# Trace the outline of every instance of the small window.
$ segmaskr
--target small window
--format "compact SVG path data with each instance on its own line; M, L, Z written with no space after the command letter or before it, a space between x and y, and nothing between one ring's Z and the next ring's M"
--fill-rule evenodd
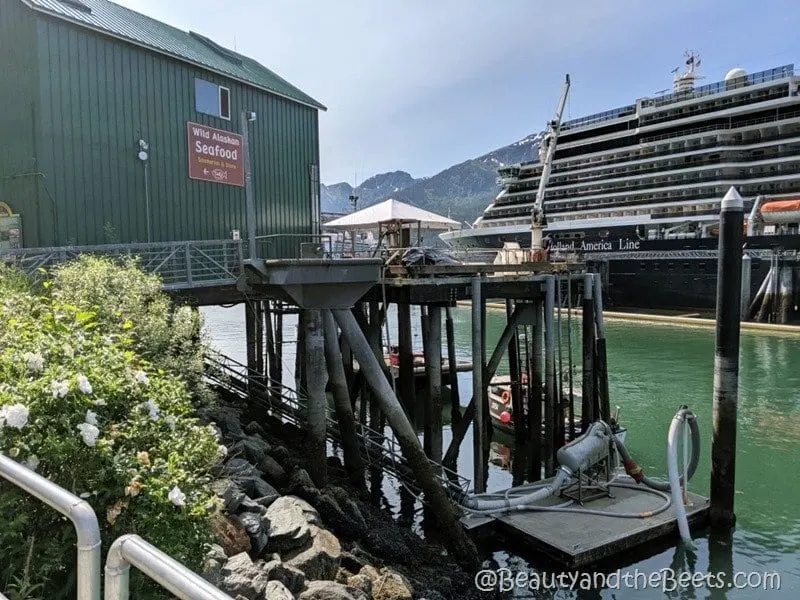
M222 87L202 79L195 78L195 90L196 110L201 113L227 120L231 119L230 94L229 88Z
M230 111L230 89L220 86L219 89L219 97L220 117L223 119L230 120L231 116Z

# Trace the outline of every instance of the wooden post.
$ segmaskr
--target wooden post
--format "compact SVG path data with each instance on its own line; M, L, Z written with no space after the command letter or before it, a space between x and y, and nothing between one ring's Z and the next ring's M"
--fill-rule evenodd
M275 333L274 337L275 353L275 358L277 366L275 373L270 375L276 390L280 393L282 385L283 377L283 313L284 305L281 303L276 303L275 318Z
M735 488L736 436L737 423L739 362L742 240L743 234L743 200L732 186L721 202L717 281L717 313L714 373L713 423L710 492L710 515L713 526L730 526L735 520L734 508Z
M395 433L404 456L437 520L444 541L462 566L471 569L477 568L477 551L467 536L452 505L419 442L416 432L404 412L384 374L383 370L349 310L334 310L333 314L344 334L348 339L356 357L368 381L381 405L381 409Z
M436 463L441 463L442 459L443 445L442 431L443 427L442 418L442 363L441 314L441 306L429 306L426 320L425 350L425 362L428 391L425 408L424 448L427 455Z
M458 383L458 377L457 360L454 336L454 325L451 308L448 306L446 309L446 328L447 350L449 369L450 396L451 406L451 425L455 425L461 420L460 401L460 397Z
M529 368L531 387L529 395L528 422L529 445L530 457L528 461L529 481L537 481L542 479L542 435L543 423L542 414L543 370L542 357L544 349L544 301L541 297L534 300L535 314L528 350L530 364Z
M555 357L555 331L554 324L555 286L554 275L548 275L546 281L546 289L544 307L545 399L545 410L544 421L545 425L544 448L545 478L554 475L555 450L556 452L555 438L558 427L556 420L556 394L555 371L556 364Z
M522 401L521 384L521 374L519 356L518 352L519 348L519 341L518 330L516 326L508 345L508 358L511 386L511 395L515 440L518 445L524 443L525 438L526 424L524 416L524 409ZM510 299L506 299L506 309L507 323L513 313L513 301Z
M363 473L364 467L360 451L360 445L357 435L357 427L348 392L338 339L338 329L332 313L328 310L324 310L322 315L323 321L326 365L332 389L335 410L343 447L345 467L351 482L359 486L363 484Z
M326 441L327 400L325 392L325 371L326 367L325 358L325 344L323 324L321 311L316 309L306 309L305 329L306 333L306 351L305 355L306 373L311 374L307 381L307 406L308 444L306 448L309 458L308 465L309 474L317 487L324 487L327 482Z
M589 425L596 420L597 416L595 412L595 371L594 367L595 337L594 309L593 298L593 278L591 273L585 273L584 280L582 315L583 327L582 336L583 340L582 393L581 432L585 432Z
M472 296L472 349L473 371L473 398L475 402L473 436L473 447L474 487L475 493L485 493L486 487L487 465L484 461L484 457L486 438L486 428L488 424L488 392L487 387L488 381L484 381L486 357L485 338L485 306L483 294L483 282L481 277L474 277L471 284Z
M277 360L274 331L273 327L274 323L272 316L271 303L268 299L263 302L264 312L264 332L265 336L267 376L273 397L276 396L279 391L276 387L274 382L278 373L280 366Z
M594 275L594 294L596 337L596 370L598 375L597 379L599 388L596 392L599 399L599 408L600 418L609 424L611 417L611 409L608 372L606 343L603 312L602 284L600 275L599 273Z
M297 327L297 338L295 362L295 381L298 391L306 391L306 371L304 358L306 351L306 332L305 328L306 312L302 308L297 315L298 322Z
M407 303L398 303L397 308L398 330L399 360L399 384L400 398L412 424L416 422L416 412L413 351L413 342L411 324L411 306Z

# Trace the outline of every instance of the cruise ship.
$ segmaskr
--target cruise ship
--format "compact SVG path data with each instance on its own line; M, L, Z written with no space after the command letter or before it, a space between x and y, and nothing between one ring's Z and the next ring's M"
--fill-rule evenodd
M721 82L698 86L700 59L696 53L686 53L685 67L674 72L673 89L619 108L560 123L551 172L544 192L545 235L552 250L577 252L602 272L609 302L617 306L692 309L713 309L716 291L716 255L720 202L732 185L744 199L746 214L745 250L751 257L751 284L755 293L766 276L775 253L791 253L800 248L800 79L790 64L751 74L739 68L731 69ZM471 228L440 234L448 245L488 248L511 242L531 247L531 214L543 169L541 159L498 169L502 190Z

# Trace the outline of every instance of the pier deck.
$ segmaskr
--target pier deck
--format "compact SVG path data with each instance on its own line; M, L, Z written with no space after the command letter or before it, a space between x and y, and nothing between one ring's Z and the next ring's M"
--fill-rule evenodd
M481 536L499 534L543 553L569 568L582 567L618 556L640 545L677 537L677 526L674 507L670 506L666 511L648 518L622 518L589 514L557 512L519 512L497 517L469 516L462 518L462 523L468 531ZM585 503L585 508L622 513L635 513L656 510L664 501L656 495L625 488L613 488L614 498L602 498ZM690 527L702 526L707 522L710 503L707 498L689 492L689 504L686 508ZM541 504L545 506L563 503L564 498L552 497ZM581 508L576 503L569 508ZM626 484L631 480L622 479Z

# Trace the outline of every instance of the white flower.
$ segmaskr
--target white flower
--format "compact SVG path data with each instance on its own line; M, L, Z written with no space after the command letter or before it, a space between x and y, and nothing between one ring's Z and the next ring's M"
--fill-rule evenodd
M70 359L74 358L74 351L73 349L70 345L65 343L62 347L62 350L66 358Z
M79 497L83 499L87 499L87 498L91 497L91 493L89 492L84 492L80 494Z
M175 430L176 422L176 418L172 415L168 415L165 419L166 424L167 424L171 431Z
M181 491L179 487L175 486L168 494L168 498L174 505L179 506L184 506L186 497Z
M87 410L85 418L85 423L91 425L97 426L98 425L97 418L97 414L91 410Z
M77 426L77 427L82 437L87 446L93 447L95 444L100 432L97 426L87 423L83 423Z
M148 408L150 417L153 421L157 421L159 417L160 410L157 404L153 399L149 399L146 404L147 408Z
M227 446L223 445L219 445L218 447L218 451L219 455L223 457L227 456L228 452Z
M27 424L29 416L29 409L25 406L19 403L17 404L4 406L0 411L0 420L3 421L6 426L13 427L20 430Z
M98 406L106 406L107 404L107 402L105 400L101 399L97 399L93 401L93 405Z
M88 379L83 375L78 375L77 380L78 387L81 392L88 395L92 394L93 389Z
M149 385L149 379L146 373L140 370L134 374L134 378L136 382L142 385Z
M36 471L40 462L36 455L30 455L22 464L31 470Z
M221 441L222 437L221 430L220 432L219 428L212 424L211 424L209 425L208 426L209 432L215 437L217 441Z
M65 381L53 380L51 383L51 389L53 398L62 398L66 396L69 392L69 384Z
M26 353L24 357L27 362L28 369L35 373L39 373L43 371L44 365L44 359L41 354L37 353Z

